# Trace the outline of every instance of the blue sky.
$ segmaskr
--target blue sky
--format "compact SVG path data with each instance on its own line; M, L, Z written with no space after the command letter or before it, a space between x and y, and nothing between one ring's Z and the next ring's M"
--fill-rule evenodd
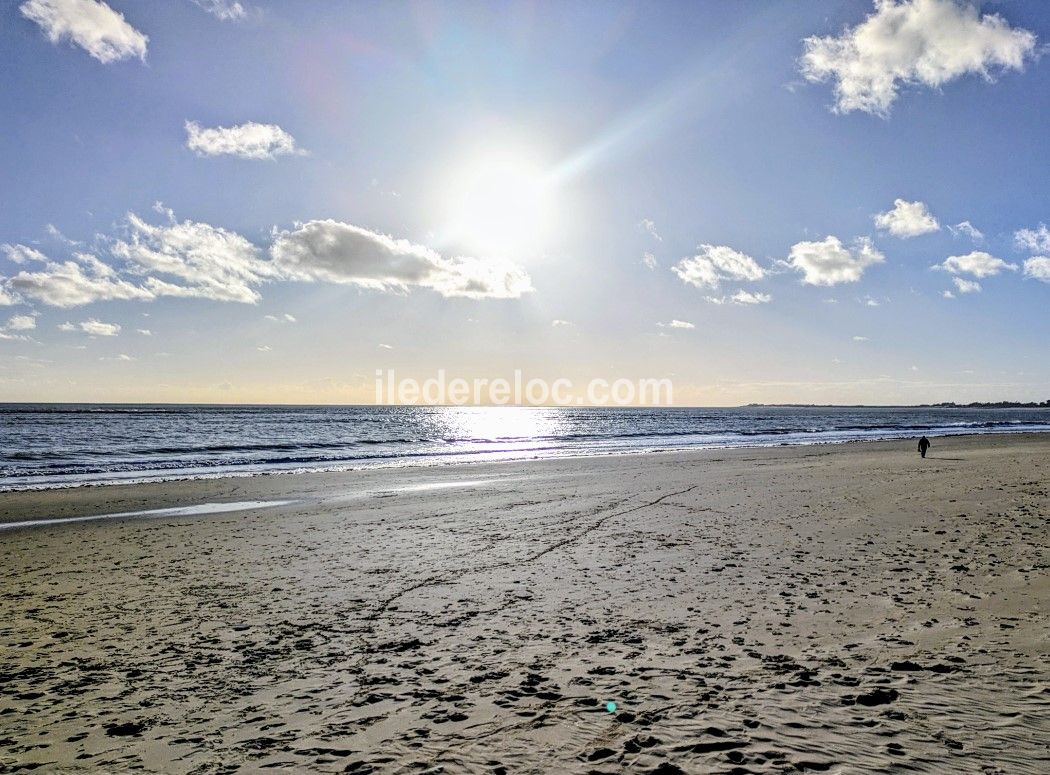
M1044 2L852 1L818 3L400 3L28 0L0 7L0 103L5 120L0 142L0 400L370 402L376 368L424 378L440 369L469 378L506 376L515 368L541 378L673 377L679 403L730 405L752 401L877 403L1050 398L1047 303L1050 299L1049 221L1050 75L1043 52L1050 35L1050 8Z

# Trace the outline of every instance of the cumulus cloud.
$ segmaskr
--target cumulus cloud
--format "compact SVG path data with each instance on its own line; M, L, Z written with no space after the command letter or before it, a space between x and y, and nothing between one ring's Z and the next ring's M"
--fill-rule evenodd
M570 321L562 319L554 319L551 323L552 327L569 327L574 324Z
M1050 283L1050 257L1042 256L1035 256L1024 261L1024 276L1032 278L1046 283Z
M516 298L533 290L529 276L518 266L503 259L486 260L469 257L444 257L427 247L334 220L317 220L297 225L293 230L275 233L270 252L275 263L290 279L348 284L371 289L405 291L414 286L428 288L448 297L491 298Z
M682 259L671 269L683 282L701 288L716 289L722 281L752 281L762 279L768 273L754 259L729 247L701 244L695 256Z
M92 318L79 323L80 330L92 336L101 336L110 337L118 335L121 329L121 325L102 322L96 319Z
M744 290L740 290L733 294L730 298L733 303L747 305L762 304L769 303L772 299L771 294L758 293L754 293Z
M653 254L649 252L645 252L643 255L642 262L648 269L653 270L657 267L657 260Z
M938 221L932 216L923 202L919 201L911 202L899 198L894 200L894 209L877 214L872 217L877 228L900 238L909 238L937 231L941 228Z
M0 251L2 251L7 259L16 264L25 264L29 262L45 262L48 260L46 255L34 248L19 244L12 245L6 243L0 246Z
M943 263L931 267L955 274L970 274L978 278L983 278L999 274L1004 269L1014 271L1018 269L1017 265L1008 263L1001 259L983 251L974 251L968 254L959 256L949 256Z
M28 0L19 7L23 16L39 25L52 44L67 40L80 47L93 57L104 64L132 57L144 60L147 52L148 37L127 23L123 16L99 0Z
M75 260L55 262L43 257L44 266L37 271L21 271L6 281L8 289L24 297L57 307L71 307L106 300L148 300L154 297L154 293L115 276L113 269L91 255L79 253L74 256Z
M128 239L116 241L111 248L112 254L128 262L130 273L144 276L143 289L152 296L188 297L255 304L261 297L255 286L278 277L279 273L270 261L263 259L258 248L241 235L221 228L188 220L154 226L131 212L128 216Z
M246 9L241 3L234 0L190 0L196 5L213 16L223 21L235 21L246 17Z
M791 268L804 273L803 282L810 285L829 286L849 282L857 282L868 267L885 261L883 254L877 250L869 238L858 238L848 249L837 237L829 236L820 242L805 241L793 244L785 264Z
M980 283L960 277L953 277L953 282L959 292L963 294L976 293L981 291L981 287Z
M724 304L753 305L769 303L773 300L771 294L757 293L753 293L742 289L729 296L715 297L709 296L705 297L708 302L720 305Z
M186 121L187 147L198 155L208 157L222 155L230 155L246 159L273 159L282 155L302 155L306 153L298 148L294 137L277 125L251 122L229 127L202 128L196 121Z
M963 235L969 238L975 243L979 243L983 241L984 237L983 233L975 227L967 220L959 223L953 226L949 225L948 228L954 237L958 237L959 235Z
M288 231L273 231L270 255L238 233L208 224L186 220L178 223L170 210L160 207L168 222L156 225L130 212L118 236L107 241L112 265L89 253L75 252L71 259L60 263L25 245L1 245L0 250L23 269L8 279L0 278L0 305L18 303L24 298L59 307L71 307L109 300L151 300L161 297L199 298L225 302L256 303L262 298L258 287L270 281L333 282L383 290L406 291L413 286L429 288L447 297L516 298L533 290L530 278L522 268L506 260L486 260L470 257L444 257L432 249L337 221L312 221ZM296 323L296 317L286 312L280 317L268 314L267 319Z
M935 88L967 74L976 74L990 80L995 71L1022 70L1026 60L1034 51L1037 37L1029 31L1012 27L997 14L979 14L975 4L956 0L875 0L875 11L855 27L847 28L838 36L815 36L804 39L800 68L804 77L811 82L833 81L835 85L835 111L841 113L858 110L881 116L887 116L901 86L914 85Z
M667 323L656 323L660 327L664 327L678 329L694 329L695 325L689 322L673 319Z
M1050 231L1045 224L1040 223L1036 229L1022 229L1015 232L1014 236L1015 242L1020 249L1026 249L1033 252L1044 253L1050 252Z

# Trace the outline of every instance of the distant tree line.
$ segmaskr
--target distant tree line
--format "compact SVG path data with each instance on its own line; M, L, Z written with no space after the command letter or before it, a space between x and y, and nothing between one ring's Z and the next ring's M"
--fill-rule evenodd
M1015 402L1011 401L989 402L973 402L965 404L958 404L954 402L944 402L920 406L927 406L939 408L1050 408L1050 400L1039 402Z
M944 402L929 404L884 406L864 405L781 404L771 404L749 403L744 408L899 408L954 408L958 409L981 408L1050 408L1050 399L1040 402L1017 402L1011 401L989 402L974 402L962 404L954 402Z

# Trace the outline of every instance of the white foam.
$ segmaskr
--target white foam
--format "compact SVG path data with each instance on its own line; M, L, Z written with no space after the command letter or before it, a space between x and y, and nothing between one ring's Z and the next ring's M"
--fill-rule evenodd
M293 500L272 500L268 501L246 501L221 503L215 502L179 507L95 515L79 517L43 519L4 523L0 523L0 530L46 526L80 522L127 518L137 518L172 517L231 512L287 505L296 502Z

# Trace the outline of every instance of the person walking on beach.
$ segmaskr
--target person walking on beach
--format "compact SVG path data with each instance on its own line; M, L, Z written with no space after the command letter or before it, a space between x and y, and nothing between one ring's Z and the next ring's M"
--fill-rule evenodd
M924 434L918 442L918 450L922 458L926 458L926 453L931 444L930 442Z

